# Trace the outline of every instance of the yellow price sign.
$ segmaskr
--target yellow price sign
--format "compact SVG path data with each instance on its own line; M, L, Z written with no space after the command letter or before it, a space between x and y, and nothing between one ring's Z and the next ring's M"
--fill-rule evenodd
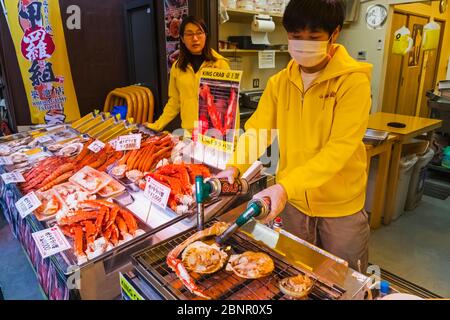
M124 274L120 273L120 284L123 291L131 300L136 301L141 300L145 300L136 290L123 275Z

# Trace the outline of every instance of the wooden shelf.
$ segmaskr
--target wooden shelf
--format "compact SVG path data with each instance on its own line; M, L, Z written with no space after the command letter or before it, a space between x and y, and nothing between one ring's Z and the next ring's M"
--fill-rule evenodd
M275 51L276 53L287 54L285 53L289 54L289 52L284 50L272 50L268 49L264 50L253 50L235 49L223 49L219 50L219 52L220 54L229 56L230 55L249 55L258 54L258 52L263 51Z
M230 18L230 22L250 22L253 20L253 16L259 14L270 15L276 23L282 21L283 15L281 14L273 14L266 12L259 12L246 10L236 9L227 9L228 14Z

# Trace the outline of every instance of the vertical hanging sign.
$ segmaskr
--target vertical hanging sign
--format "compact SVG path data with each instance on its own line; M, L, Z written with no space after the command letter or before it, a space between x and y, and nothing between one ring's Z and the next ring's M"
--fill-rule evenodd
M7 13L6 17L14 44L29 104L32 124L48 124L53 125L76 120L80 118L80 114L70 68L59 5L59 1L45 0L9 0L4 2Z
M179 56L179 41L180 35L179 33L182 20L189 14L188 5L188 0L164 0L165 8L165 19L166 41L166 48L168 68L168 73L170 73L172 66Z
M197 125L194 130L193 137L195 145L194 159L201 161L209 165L220 169L224 169L228 160L234 151L237 131L236 130L238 112L240 84L242 76L242 71L225 70L205 68L201 70L199 94L199 113Z

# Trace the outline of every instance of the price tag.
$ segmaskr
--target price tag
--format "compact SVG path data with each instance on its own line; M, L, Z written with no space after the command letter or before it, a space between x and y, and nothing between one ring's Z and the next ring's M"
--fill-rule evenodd
M117 142L117 138L115 139L114 139L110 141L109 140L109 144L114 148L112 149L116 149Z
M11 148L10 148L7 146L3 144L1 145L0 146L0 152L4 153L2 154L9 153L11 152Z
M141 142L142 136L141 134L131 134L133 135L128 135L119 137L117 141L116 148L115 146L116 151L122 151L135 150L140 149Z
M149 177L148 176L146 187L144 193L147 198L154 204L162 208L162 209L166 209L171 190L171 189Z
M15 205L22 219L23 219L32 212L41 206L42 204L34 192L32 192L18 200Z
M48 142L53 142L53 141L52 137L48 135L43 135L45 136L42 136L37 139L39 143L44 144Z
M104 149L105 145L106 144L99 140L96 140L88 146L88 149L95 153L97 153Z
M70 249L71 247L67 240L58 227L52 227L52 228L40 231L32 234L34 240L43 259L51 256L63 251Z
M6 184L17 183L21 183L26 181L21 173L17 172L14 171L14 172L2 174L1 177L5 183Z
M143 300L145 300L136 290L124 276L122 273L119 273L120 277L120 282L121 288L124 294L130 299L134 301Z
M8 157L0 157L0 165L13 165L13 161L12 161L11 157L7 156Z

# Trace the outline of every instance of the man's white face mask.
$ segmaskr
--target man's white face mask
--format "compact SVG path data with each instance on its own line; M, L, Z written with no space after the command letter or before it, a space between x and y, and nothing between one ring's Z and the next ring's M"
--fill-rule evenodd
M288 49L291 56L300 66L307 67L313 67L319 65L328 55L328 45L331 38L327 41L300 40L288 40Z

